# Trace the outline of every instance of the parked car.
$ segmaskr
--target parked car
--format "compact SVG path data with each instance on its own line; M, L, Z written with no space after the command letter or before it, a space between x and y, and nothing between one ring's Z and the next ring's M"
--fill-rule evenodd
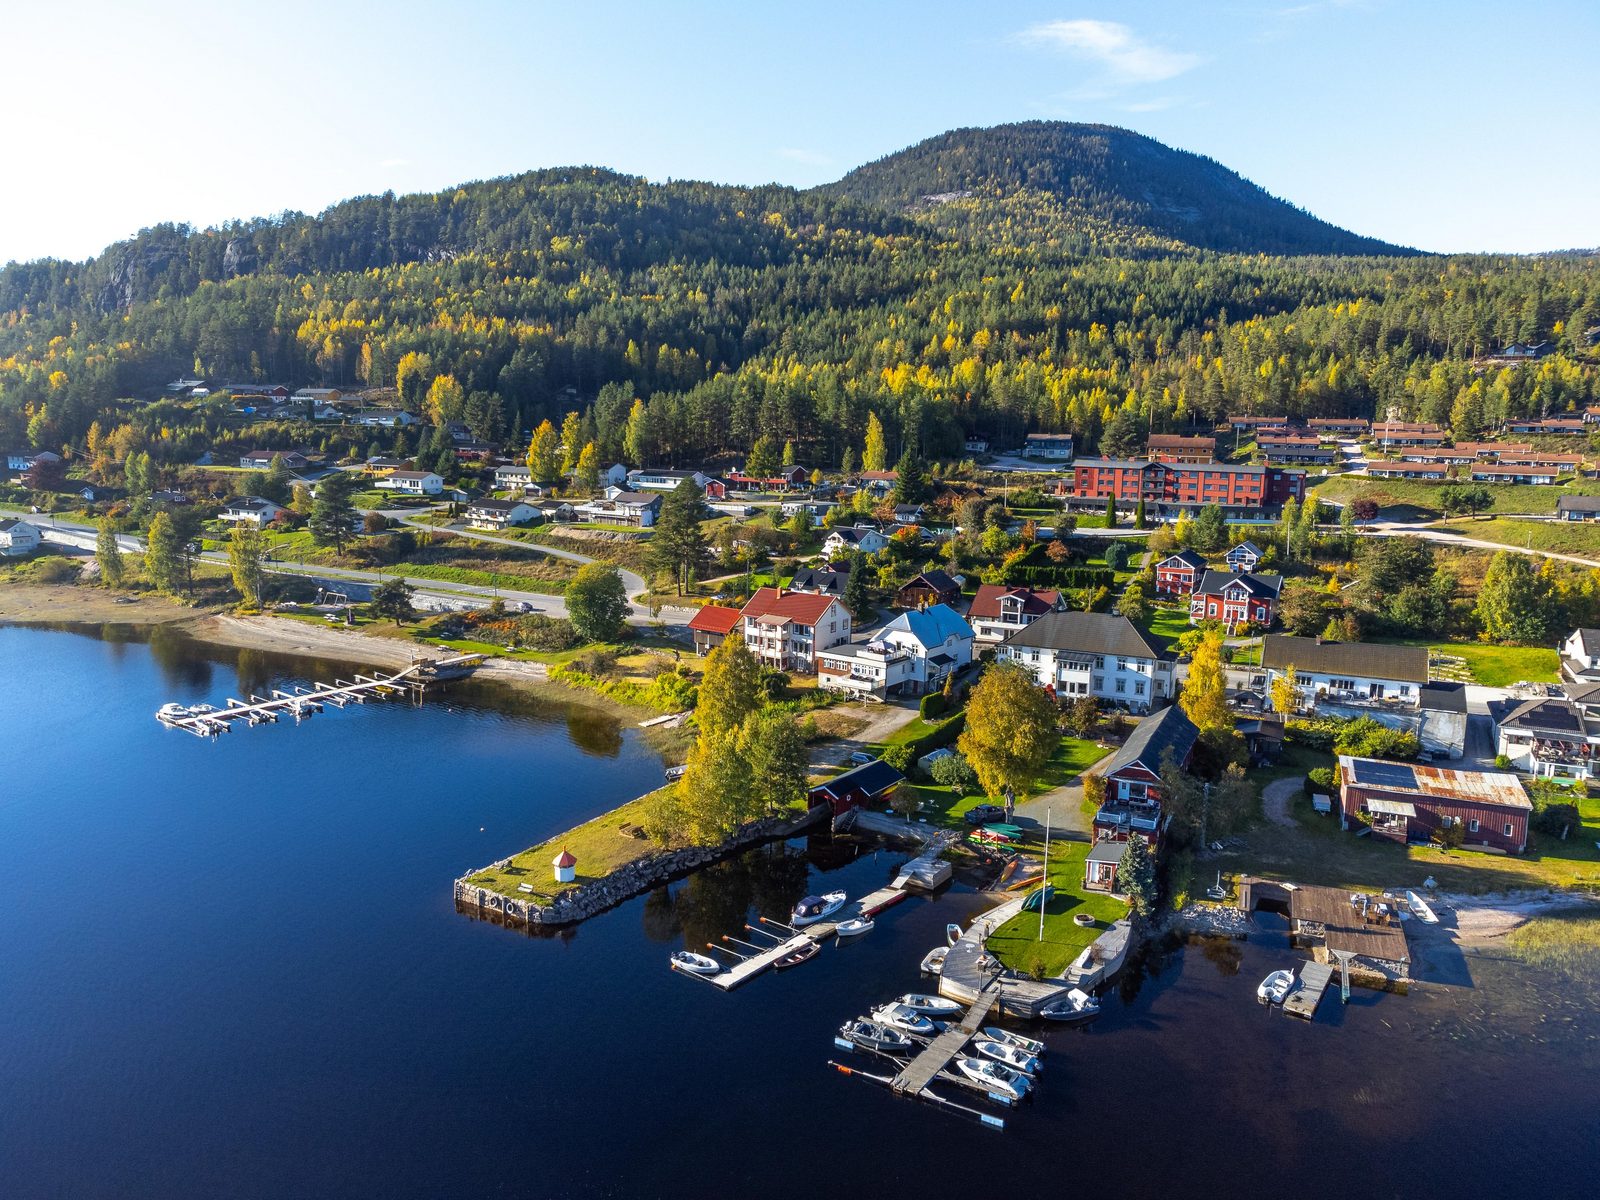
M863 751L855 751L850 754L849 759L850 763L854 765L860 765L870 763L876 760L876 756Z
M975 806L966 813L964 818L966 822L975 826L1001 820L1005 817L1004 809L1000 806L989 804L981 804Z

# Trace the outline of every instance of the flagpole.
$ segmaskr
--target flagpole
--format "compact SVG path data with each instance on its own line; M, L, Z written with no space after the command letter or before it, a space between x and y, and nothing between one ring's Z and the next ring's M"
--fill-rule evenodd
M1048 894L1048 857L1051 826L1051 808L1047 806L1047 817L1044 850L1044 874L1041 882L1040 897L1040 912L1039 935L1038 940L1042 942L1046 901Z

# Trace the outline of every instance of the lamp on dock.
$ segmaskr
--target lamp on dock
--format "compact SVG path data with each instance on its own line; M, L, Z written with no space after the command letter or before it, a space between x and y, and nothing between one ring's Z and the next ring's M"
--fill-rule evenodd
M568 851L564 849L553 859L553 864L556 883L570 883L574 881L575 874L576 858Z

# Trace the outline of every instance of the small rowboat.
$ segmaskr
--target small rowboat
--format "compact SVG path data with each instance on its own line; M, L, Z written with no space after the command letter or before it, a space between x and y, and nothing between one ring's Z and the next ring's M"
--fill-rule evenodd
M1438 918L1431 908L1421 896L1414 891L1406 890L1405 897L1408 905L1413 915L1418 919L1427 924L1438 924Z
M816 956L820 951L820 944L814 941L809 941L774 961L773 966L775 970L784 970L801 964Z
M957 923L949 923L946 927L946 932L947 946L954 946L957 941L963 936L963 930Z
M1026 1075L1032 1075L1038 1072L1040 1064L1036 1058L1020 1048L1006 1043L981 1038L974 1043L974 1050L980 1055L1000 1063Z
M673 969L701 975L711 975L719 973L722 969L721 964L712 958L689 951L679 951L672 955L670 961Z
M925 956L920 965L921 971L926 974L938 975L942 973L943 966L950 948L941 946L933 949Z
M855 917L839 923L836 929L837 936L842 939L856 937L871 931L875 925L874 919L864 917Z
M960 1013L962 1006L956 1002L940 996L912 993L907 993L898 997L896 1002L901 1005L923 1015L939 1017L952 1016Z
M1294 974L1292 970L1283 969L1272 972L1258 985L1257 996L1260 1002L1268 1004L1282 1004L1294 983Z

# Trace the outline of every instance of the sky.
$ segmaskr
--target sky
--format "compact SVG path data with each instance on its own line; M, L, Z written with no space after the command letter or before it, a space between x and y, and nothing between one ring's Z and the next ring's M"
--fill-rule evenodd
M416 0L141 0L8 0L0 29L6 170L0 177L0 261L84 257L161 220L202 225L293 210L312 213L354 194L425 191L548 165L595 164L649 177L813 186L946 129L1042 118L1116 124L1212 158L1320 217L1360 233L1436 251L1533 251L1600 246L1600 88L1600 5L1591 0L1550 0L1533 13L1475 0L1216 0L1059 0L1043 3L853 0L695 2Z

